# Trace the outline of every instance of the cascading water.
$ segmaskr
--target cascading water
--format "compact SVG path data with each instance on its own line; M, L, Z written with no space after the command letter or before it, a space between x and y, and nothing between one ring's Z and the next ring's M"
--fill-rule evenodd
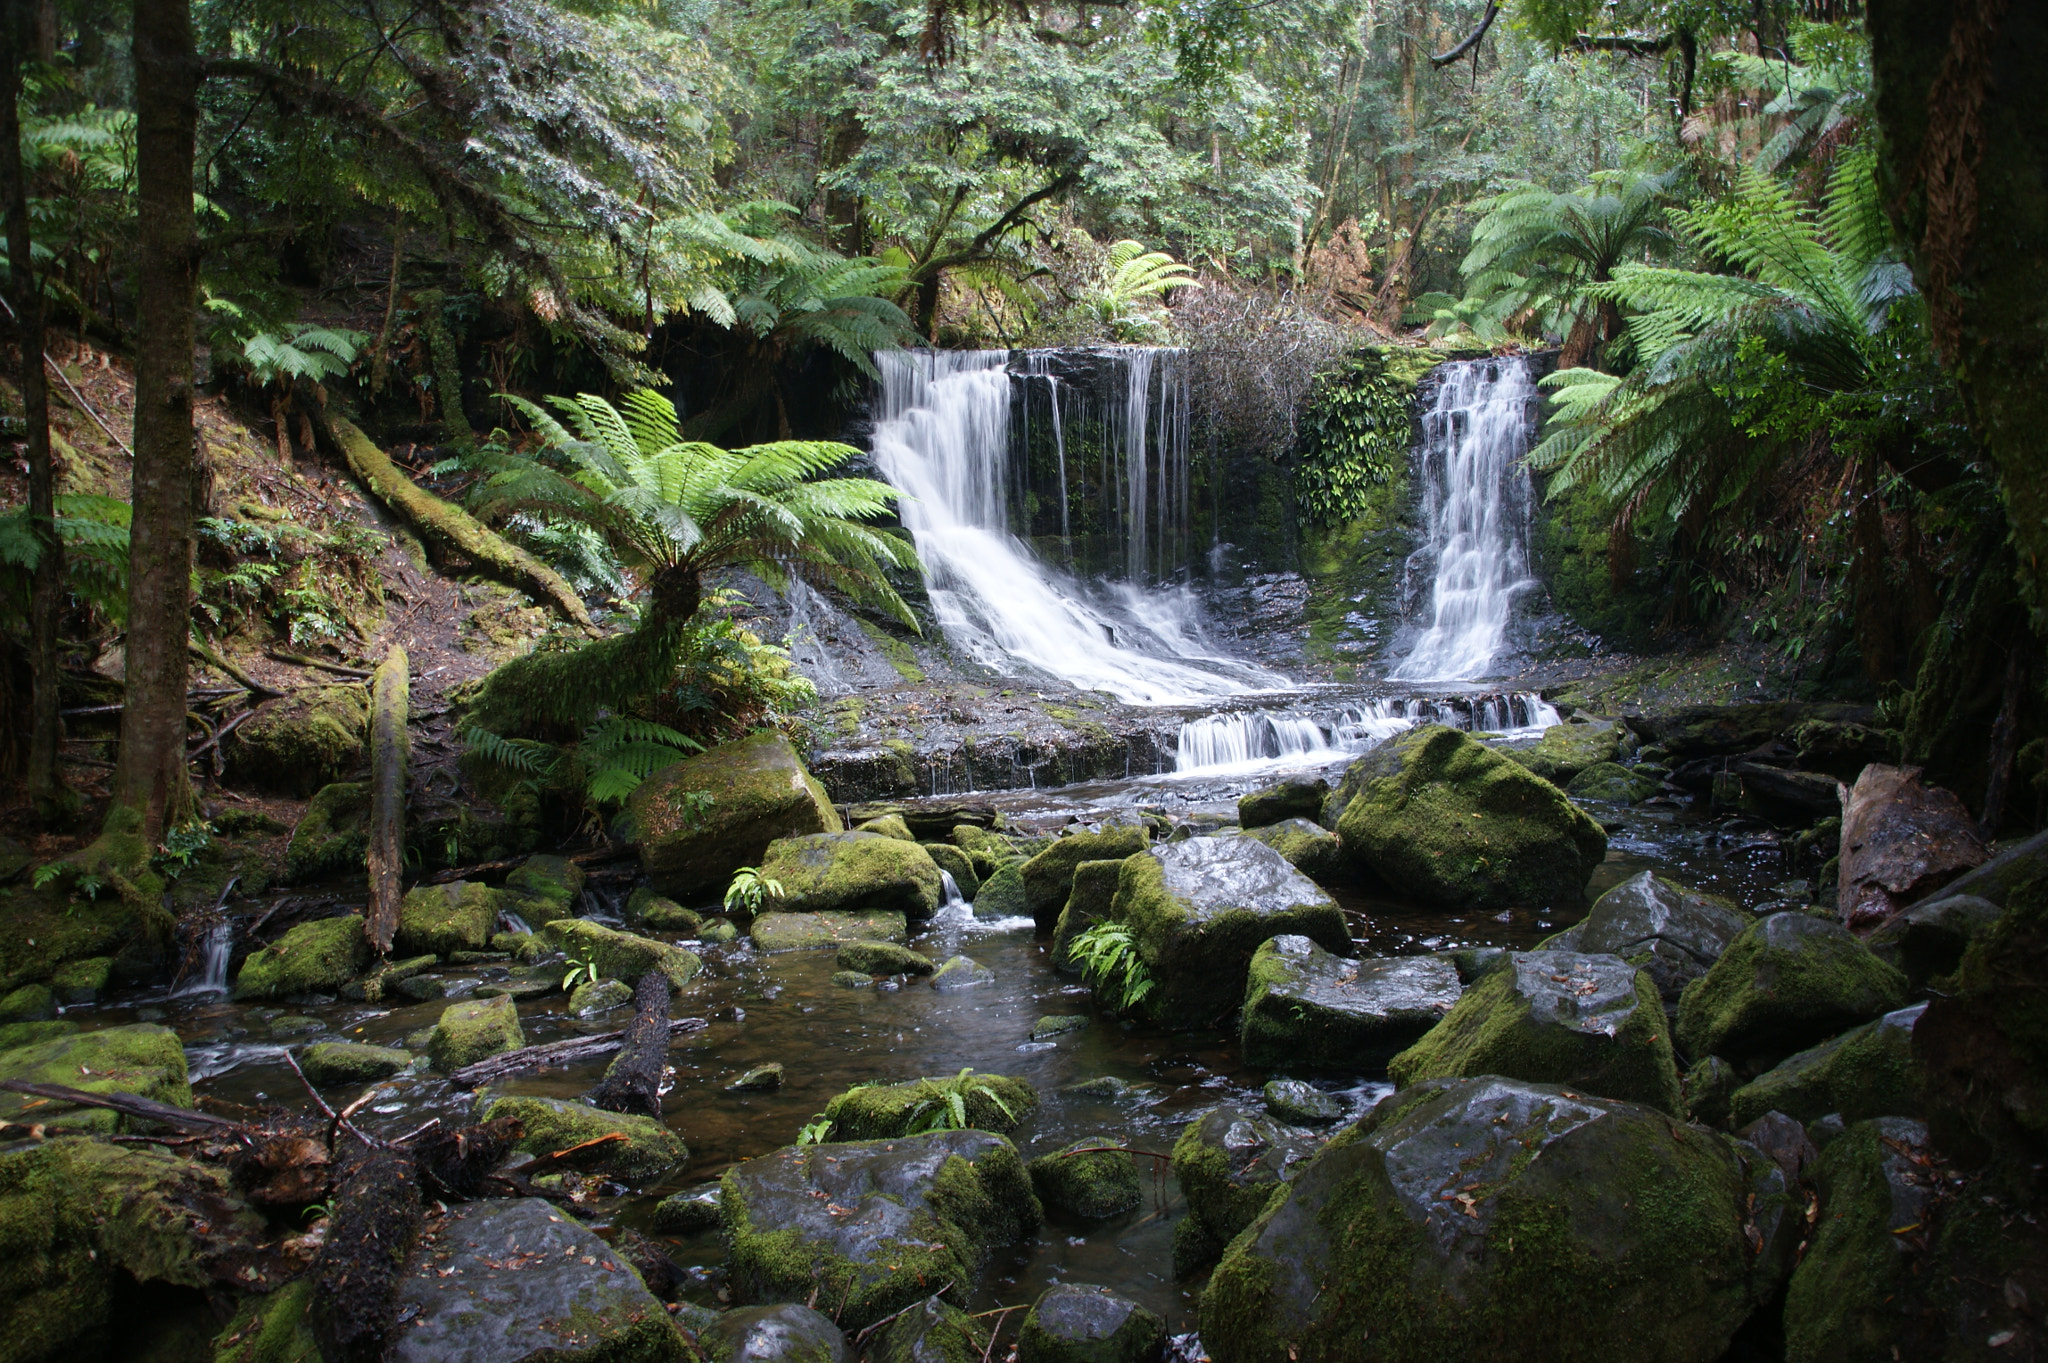
M1175 752L1175 774L1215 774L1266 767L1310 765L1361 752L1392 735L1420 724L1435 723L1474 732L1522 736L1561 722L1561 713L1535 693L1512 693L1441 699L1383 699L1352 702L1320 715L1258 710L1221 713L1182 723Z
M1409 563L1410 572L1435 570L1425 627L1390 677L1403 680L1464 680L1484 676L1503 646L1515 598L1535 585L1529 574L1527 548L1532 490L1525 464L1532 410L1539 396L1526 359L1519 356L1444 364L1434 404L1424 416L1421 470L1430 540Z
M979 662L1002 671L1026 666L1137 704L1177 703L1286 685L1287 679L1222 654L1204 639L1197 602L1185 587L1143 586L1143 574L1099 593L1043 564L1009 529L1008 484L1012 396L1008 351L885 353L877 356L883 383L871 445L876 466L890 483L907 495L899 510L923 560L933 611L951 641ZM1149 500L1163 526L1167 512L1186 503L1186 398L1161 396L1156 414L1149 395L1153 352L1132 351L1120 463L1128 564L1143 570L1163 543L1147 537ZM1147 432L1155 421L1178 427L1178 457L1145 458Z
M227 975L231 958L236 926L233 920L224 918L207 929L203 936L196 942L179 981L172 990L175 995L228 993Z

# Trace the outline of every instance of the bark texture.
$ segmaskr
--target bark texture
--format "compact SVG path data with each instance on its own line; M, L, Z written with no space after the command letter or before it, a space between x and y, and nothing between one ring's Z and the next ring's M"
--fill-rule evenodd
M403 647L393 646L374 674L371 717L371 822L367 861L369 901L365 930L375 951L388 955L398 923L403 891L402 879L408 762L409 672L407 655Z
M588 1101L600 1109L659 1118L661 1114L660 1092L670 1035L669 1019L670 991L666 977L652 969L642 976L635 991L636 1015L625 1031L622 1047L598 1085L589 1092Z

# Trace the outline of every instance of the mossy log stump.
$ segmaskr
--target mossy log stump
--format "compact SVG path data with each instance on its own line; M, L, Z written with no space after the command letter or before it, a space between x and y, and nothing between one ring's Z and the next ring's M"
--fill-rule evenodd
M625 1030L622 1047L597 1086L586 1096L591 1105L602 1110L661 1117L660 1091L670 1036L669 1018L670 990L666 977L658 970L647 970L640 979L635 994L636 1016Z
M403 894L402 878L408 753L409 667L405 649L394 645L374 674L371 722L372 787L371 794L371 824L367 857L369 900L365 931L372 946L379 954L388 954L398 925Z
M510 583L551 606L565 618L586 629L595 629L586 609L571 586L546 565L497 534L460 508L418 487L358 428L340 416L327 415L324 419L330 438L355 474L376 497L402 516L425 536L448 545L470 559L480 570Z

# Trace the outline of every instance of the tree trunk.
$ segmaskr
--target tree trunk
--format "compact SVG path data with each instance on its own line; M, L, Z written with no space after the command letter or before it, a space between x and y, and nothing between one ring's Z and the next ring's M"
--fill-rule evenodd
M10 3L0 21L0 194L3 198L10 269L8 283L20 351L19 381L24 405L29 472L28 507L31 531L41 548L33 573L29 614L32 682L29 712L26 789L38 819L47 823L58 817L67 801L57 764L59 729L58 625L63 599L64 557L54 523L54 475L49 432L42 295L32 267L30 227L24 174L20 154L19 101L21 66L35 44L31 6Z
M202 485L193 422L196 271L199 257L193 209L196 96L200 76L188 0L137 0L134 5L139 233L136 271L138 328L128 630L125 661L125 702L106 830L156 843L165 828L188 818L194 802L185 761L187 650L194 516Z
M625 1031L622 1047L599 1083L587 1094L587 1102L600 1109L659 1118L661 1114L660 1086L664 1074L670 1035L669 1019L670 991L667 980L659 971L650 969L640 978L636 990L636 1015Z
M367 854L369 900L366 933L374 950L388 955L398 925L401 903L408 746L407 740L409 673L406 650L394 645L374 674L371 725L372 778L369 846Z

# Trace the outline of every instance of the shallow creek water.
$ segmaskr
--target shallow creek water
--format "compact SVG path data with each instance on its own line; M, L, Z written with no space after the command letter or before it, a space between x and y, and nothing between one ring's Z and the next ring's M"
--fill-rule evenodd
M1243 1066L1230 1033L1170 1033L1097 1015L1090 1028L1036 1044L1028 1038L1041 1015L1094 1013L1086 989L1053 971L1027 920L975 921L954 913L911 942L936 959L961 951L994 970L994 983L944 995L917 981L854 991L832 985L832 952L761 955L744 943L700 948L706 971L675 1000L674 1014L707 1019L706 1029L676 1039L665 1120L691 1147L689 1164L660 1185L593 1199L586 1212L594 1221L646 1228L656 1198L715 1179L726 1167L783 1146L835 1095L855 1082L953 1074L962 1067L1021 1076L1036 1085L1043 1103L1013 1136L1027 1159L1088 1135L1166 1154L1189 1119L1226 1100L1259 1105L1258 1088L1272 1075ZM161 990L70 1013L87 1027L159 1020L185 1038L196 1092L224 1104L306 1106L305 1094L282 1060L283 1048L329 1038L394 1045L435 1021L447 1000L397 1006L336 1003L249 1008L214 996L165 997ZM1051 1218L1035 1239L994 1263L972 1293L972 1310L1026 1304L1056 1280L1104 1284L1162 1313L1176 1332L1192 1329L1197 1284L1172 1281L1170 1232L1184 1205L1164 1169L1138 1212L1100 1223ZM1588 898L1646 868L1753 907L1790 874L1769 831L1726 826L1674 808L1612 810L1610 852L1591 882ZM1361 895L1339 895L1364 955L1407 954L1476 944L1528 948L1578 915L1448 913ZM1177 818L1230 811L1242 790L1275 779L1265 771L1235 780L1160 778L991 795L1015 826L1047 831L1121 807L1158 806ZM430 1075L392 1081L357 1120L386 1134L465 1117L476 1101L507 1092L575 1098L597 1080L605 1061L523 1075L471 1096ZM559 993L519 1006L528 1043L623 1026L625 1010L581 1022L567 1016ZM721 1245L715 1235L657 1238L694 1277L688 1296L719 1306ZM1382 1076L1316 1077L1361 1113L1388 1090ZM740 1094L723 1091L743 1070L772 1060L787 1067L780 1091ZM454 994L505 976L503 964L447 972ZM1124 1082L1116 1093L1064 1091L1107 1076Z

